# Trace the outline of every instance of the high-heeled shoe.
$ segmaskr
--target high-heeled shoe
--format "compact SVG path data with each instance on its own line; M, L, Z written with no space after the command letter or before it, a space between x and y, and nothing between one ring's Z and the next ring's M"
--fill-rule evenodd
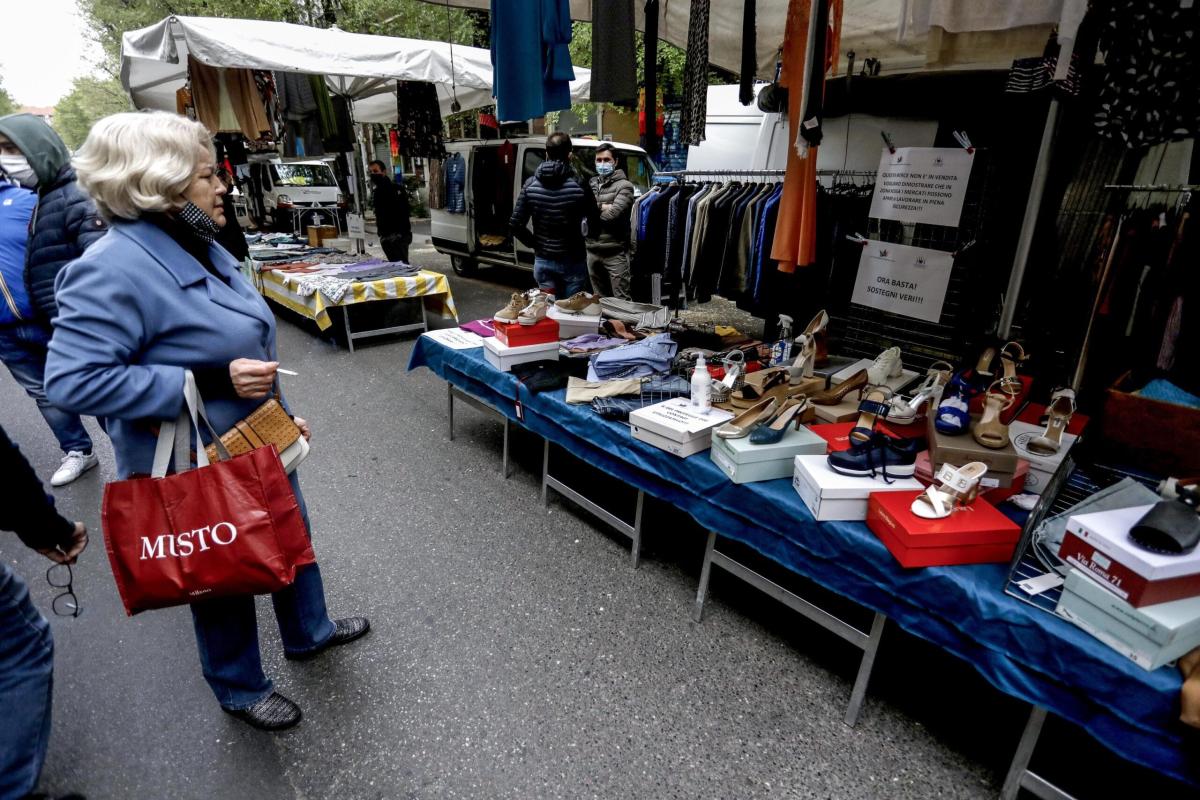
M971 399L980 394L981 390L971 378L968 372L960 370L951 379L943 391L942 397L938 405L934 422L935 429L942 434L951 435L966 434L970 425L970 416L969 407Z
M981 388L989 384L995 379L994 364L996 357L996 348L988 346L982 353L972 373L972 377L974 381Z
M778 401L772 397L763 400L721 426L715 429L715 435L724 439L735 439L747 436L758 422L768 419L774 415L778 406Z
M826 366L829 360L827 346L827 327L830 321L829 316L825 310L821 310L814 317L797 340L804 339L803 344L811 343L813 347L813 366L820 367Z
M994 382L989 388L985 397L983 414L972 430L973 438L981 445L994 449L1002 449L1008 445L1010 440L1008 425L1001 422L1000 415L1015 403L1017 393L1010 391L1012 386L1002 379Z
M799 352L792 365L788 367L789 383L795 385L813 377L813 368L815 364L816 348L812 337L803 337L797 337L797 342L801 342Z
M849 438L852 444L860 444L868 442L874 433L876 423L880 420L888 417L890 410L890 401L893 393L888 387L880 386L872 386L861 401L859 407L860 416L849 434Z
M888 379L901 377L903 369L900 347L892 347L881 352L872 365L867 368L869 383L876 386L884 384Z
M927 519L940 519L948 517L959 508L969 505L977 497L980 480L987 473L987 466L981 462L970 462L958 468L944 463L934 480L942 485L931 485L911 503L910 510L914 515Z
M750 434L749 440L750 444L773 444L779 442L783 437L788 427L794 422L797 431L804 422L806 417L811 420L813 410L805 397L787 402L773 418L768 421L761 422L754 427Z
M1056 391L1052 396L1052 401L1047 410L1046 428L1043 434L1029 441L1026 446L1029 451L1037 455L1052 456L1058 453L1061 447L1062 437L1076 408L1074 391L1068 388Z
M1014 392L1021 390L1021 383L1016 370L1028 357L1022 346L1017 342L1011 340L1002 347L1000 354L1002 369L1002 380L1008 385L1014 388Z
M809 397L810 402L819 405L837 405L850 393L857 390L860 401L869 385L867 374L867 370L863 369L844 382L824 391L820 392Z
M788 383L788 369L780 367L762 371L759 379L754 382L747 380L740 390L733 392L730 401L733 406L740 408L749 408L768 398L780 394L776 390L782 388L786 390Z
M897 396L892 398L888 419L898 424L911 424L922 416L922 407L928 403L932 404L934 398L939 396L950 379L953 369L952 365L944 361L937 361L929 368L925 379L909 399Z

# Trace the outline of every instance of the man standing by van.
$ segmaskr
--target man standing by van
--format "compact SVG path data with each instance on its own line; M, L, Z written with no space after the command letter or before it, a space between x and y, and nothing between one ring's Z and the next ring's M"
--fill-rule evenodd
M598 209L589 185L577 177L568 160L571 154L571 139L566 133L555 132L546 141L547 159L525 183L515 205L510 224L513 236L535 251L534 276L542 293L566 299L588 289L588 275L582 223L586 220L590 230L596 230L599 223ZM533 221L533 233L526 226L531 217Z
M599 225L589 231L590 236L587 242L587 263L593 289L598 295L630 300L630 268L628 255L630 227L630 216L634 195L634 187L622 169L618 168L615 149L611 144L603 143L596 148L594 159L597 175L589 181L599 209Z
M408 253L412 238L409 203L406 190L388 175L387 168L381 160L374 160L368 164L373 191L373 204L376 216L376 227L382 248L388 261L408 263Z

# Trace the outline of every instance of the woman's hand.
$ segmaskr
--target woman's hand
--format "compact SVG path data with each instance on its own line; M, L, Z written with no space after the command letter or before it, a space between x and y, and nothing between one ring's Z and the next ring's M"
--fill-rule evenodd
M301 432L306 441L311 441L311 428L305 419L297 416L293 416L293 420Z
M230 378L236 393L239 397L250 399L258 399L267 396L272 389L275 378L278 362L267 362L251 359L241 358L231 362L229 366Z

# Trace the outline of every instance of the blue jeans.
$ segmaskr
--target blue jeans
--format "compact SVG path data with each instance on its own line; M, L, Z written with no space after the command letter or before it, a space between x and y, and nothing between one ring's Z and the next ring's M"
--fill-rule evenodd
M0 799L20 798L34 791L45 759L51 724L51 707L53 642L49 625L33 605L25 582L0 561L0 709L4 710L4 720L0 727Z
M559 299L565 299L581 291L585 291L590 284L586 261L571 262L555 261L535 256L533 272L535 279L542 291L553 295Z
M0 357L17 382L36 403L64 453L71 451L91 452L93 444L79 416L53 406L48 400L44 391L44 376L47 354L47 348L52 332L51 327L35 322L0 326Z
M216 599L195 603L191 607L203 674L219 703L225 708L234 710L247 708L270 694L274 686L262 670L254 596L244 595ZM299 654L319 648L334 634L334 625L327 613L322 580L318 564L298 569L293 584L272 594L274 610L285 651L290 654ZM290 477L306 526L308 522L306 507L294 473Z

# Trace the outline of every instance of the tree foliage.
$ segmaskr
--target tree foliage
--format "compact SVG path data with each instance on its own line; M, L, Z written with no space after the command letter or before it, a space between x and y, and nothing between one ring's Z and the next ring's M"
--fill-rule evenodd
M12 113L17 110L17 105L9 93L4 88L0 83L0 116Z
M92 125L98 120L111 114L130 110L129 101L119 81L114 78L81 77L76 78L69 93L62 98L56 106L53 125L69 148L76 149L81 145Z

